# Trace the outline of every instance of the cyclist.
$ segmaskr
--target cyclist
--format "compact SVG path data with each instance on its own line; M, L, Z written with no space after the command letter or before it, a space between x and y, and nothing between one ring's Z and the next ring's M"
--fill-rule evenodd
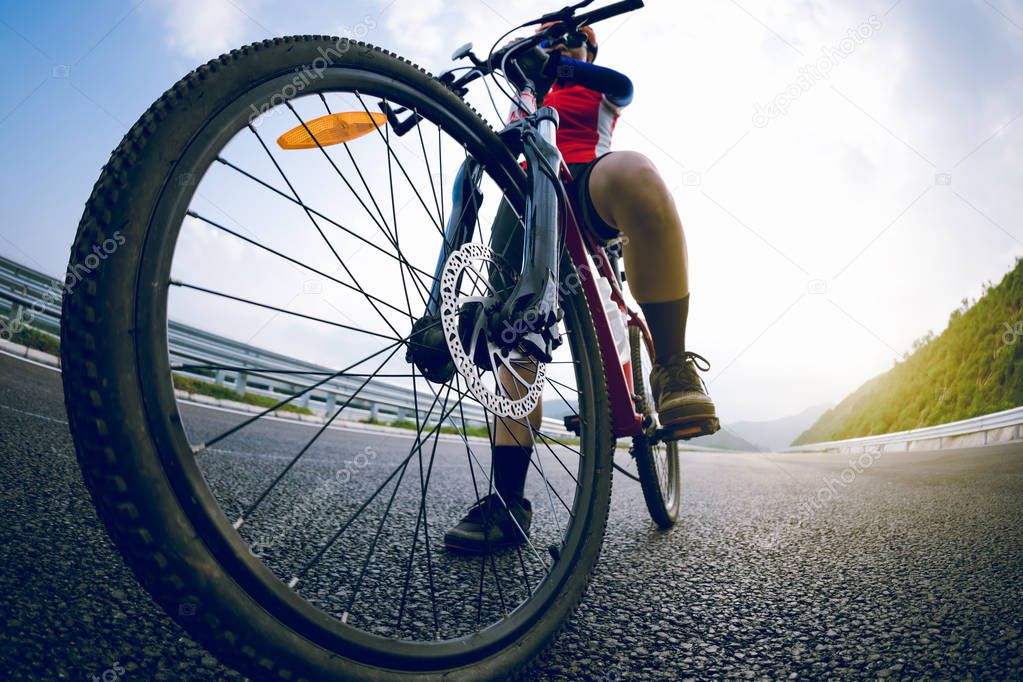
M568 190L576 194L583 224L604 243L622 238L624 262L631 292L641 308L651 333L656 356L650 381L661 425L678 430L708 422L716 416L714 405L696 371L702 357L685 349L685 333L689 304L687 253L683 227L672 196L650 159L635 151L610 151L611 136L620 113L633 99L632 81L619 72L593 64L597 51L597 39L589 26L555 43L542 45L549 54L536 87L539 94L547 90L539 104L554 107L560 115L556 142L574 180ZM532 516L530 501L524 497L524 486L532 455L533 437L526 424L503 418L497 424L492 462L495 493L482 498L445 537L446 547L456 551L482 553L524 542ZM528 418L534 428L540 428L541 403ZM495 221L495 236L502 218L500 213ZM508 238L521 240L520 229ZM501 252L522 252L513 248Z

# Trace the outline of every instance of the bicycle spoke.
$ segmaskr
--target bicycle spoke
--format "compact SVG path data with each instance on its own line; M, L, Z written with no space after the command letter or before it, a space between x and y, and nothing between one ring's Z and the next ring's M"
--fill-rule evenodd
M334 413L317 431L314 435L290 461L284 468L234 523L234 527L238 529L272 491L284 477L315 443L340 414L358 396L361 391L372 379L373 375L365 379L362 383ZM399 349L401 345L396 345L389 355L379 364L378 369L385 366Z
M353 609L367 569L378 544L380 535L386 522L407 469L407 464L402 471L388 501L385 511L377 526L376 532L364 560L355 586L349 599L348 605L342 616L342 622L347 622L347 618ZM422 442L418 439L421 435L422 427L417 430L417 441L415 449L420 463L420 475L422 478ZM438 432L434 439L434 454L436 449ZM446 396L442 410L446 407L448 401Z
M429 180L435 206L437 210L439 224L444 225L444 220L438 199L436 186L433 179L433 174L429 162L429 156L426 150L421 126L417 125L415 128L417 132L423 154L423 157L426 167L427 176ZM419 116L418 110L413 109L413 115Z
M535 435L539 435L544 438L541 432L532 427L531 423L527 420L511 417L501 417L495 414L498 419L512 421L520 425L526 426L534 437L532 439L535 444L536 441ZM578 485L578 481L545 440L545 445L559 463L566 471L575 483ZM541 475L542 478L546 483L548 480L545 473L538 466L535 461L531 458L530 463ZM571 517L571 509L555 489L554 494L566 509ZM509 434L511 435L518 447L530 447L523 443L508 429ZM551 487L548 482L547 486L549 495Z
M354 156L346 140L342 144L369 198L380 217L381 222L377 222L371 213L371 217L397 254L399 265L408 263L401 251L397 237L397 213L394 209L393 182L389 169L389 185L392 207L392 217L393 227L387 225L387 221ZM365 210L369 213L368 208L351 185L340 171L326 151L308 129L303 120L302 124L312 137L317 146L349 189ZM413 278L421 299L424 293L420 290L423 286L420 280ZM318 93L329 115L332 111L322 93ZM390 148L388 127L388 134L386 138L386 145ZM407 286L403 276L403 285ZM425 306L425 297L423 301Z
M559 536L564 540L565 534L562 526L560 517L555 508L552 493L552 487L549 483L545 486L551 510L551 513L557 523ZM549 481L543 467L542 457L531 457L530 462L537 468L545 482ZM569 513L571 519L571 510L561 497L556 491L553 492ZM533 430L531 423L526 420L532 433ZM536 438L534 434L533 439L535 444Z
M254 301L222 292L171 279L169 283L171 285L198 291L212 295L289 315L316 322L392 341L405 341L405 339L394 337L338 322L300 313L264 303Z
M439 633L439 621L436 604L436 593L430 549L428 524L425 517L426 511L426 493L432 473L435 453L440 432L434 437L434 446L431 452L430 461L425 481L423 481L420 448L420 479L421 491L420 504L417 513L417 520L413 535L413 540L406 569L399 612L396 622L396 631L400 630L410 583L412 565L418 540L420 526L424 525L424 544L426 549L431 599L431 607L434 620L435 633ZM417 423L420 423L419 414L418 398L414 400ZM417 388L414 381L414 397L416 394ZM444 402L446 406L447 395Z
M171 363L171 371L199 371L204 370L242 372L263 378L271 378L264 375L270 374L291 375L324 376L350 378L360 378L368 376L373 376L377 378L413 378L413 373L377 373L372 375L360 373L351 373L347 372L340 374L327 370L321 371L301 370L267 367L200 364L191 364Z
M358 280L349 268L321 228L315 217L306 209L305 214L338 263L352 281L357 289L364 295L372 308L384 322L395 334L399 335L397 330L379 309L374 302L363 289ZM302 199L268 147L251 123L247 126L255 136L264 150L298 202L302 204ZM285 101L285 105L291 110L320 149L326 154L303 120L294 109L289 101ZM340 171L327 156L340 176Z
M415 444L406 457L377 489L341 527L330 538L309 562L308 562L293 576L288 585L293 588L336 542L347 529L365 510L372 502L380 492L398 473L399 469L406 467L414 454ZM439 429L444 419L455 409L451 408L447 415L443 415L427 435L427 438ZM439 395L435 395L434 404L439 400Z
M442 133L440 126L437 124L437 139L439 179L438 183L441 188L440 197L442 223L445 222L444 216L446 215L445 206L445 195L444 190L445 186L443 176L443 156Z
M404 166L394 153L389 143L387 147L388 154L393 157L399 169L421 205L432 223L433 223L448 249L454 250L452 244L448 241L444 231L444 227L435 220L421 194L410 177ZM369 110L362 98L360 94L356 90L355 94L367 115L370 115ZM383 139L383 135L377 127L376 131Z
M379 206L372 192L369 187L357 162L352 154L347 141L343 141L342 145L354 167L362 185L374 206L382 222L377 225L393 245L395 240L392 231L388 229L387 223ZM338 174L349 188L357 200L368 210L356 193L355 190L336 166L332 163ZM325 108L328 114L333 113L322 92L317 93ZM313 135L313 139L322 153L330 160L328 153L326 152Z
M394 229L394 242L396 251L401 254L400 241L394 186L393 172L391 156L387 154L388 183L390 204ZM413 271L409 268L408 275L416 285L416 291L425 309L430 293L420 279L416 277ZM408 286L406 278L406 269L399 259L398 268L402 282L402 286L407 308L410 316L412 316L412 308L408 293ZM385 126L385 146L390 149L390 126Z
M387 230L377 221L376 217L362 199L331 157L320 143L316 136L308 127L306 122L289 101L285 101L285 105L294 115L307 134L311 139L340 179L351 192L354 197L366 212L369 217L386 236L389 236Z
M271 406L213 438L197 445L192 446L193 454L198 455L213 445L230 436L270 413L277 410L291 402L295 399L323 385L332 379L342 375L346 371L368 361L392 348L400 347L404 340L399 340L382 348L374 353L351 364L339 371L326 377L320 381L307 387L300 392L292 395L285 399Z
M495 561L493 557L493 553L488 552L490 559L491 567L497 587L502 610L507 614L507 606L503 594L499 577L497 573ZM464 413L461 408L461 400L459 406L462 429L461 434L468 447L468 443L465 424L466 424ZM484 532L485 538L489 533L489 517L484 514ZM516 547L520 560L522 563L521 552L521 547ZM493 482L492 474L487 488L492 488ZM488 437L491 436L488 417L487 421ZM493 439L489 438L491 446L491 452L493 452ZM478 489L476 489L477 499L479 503ZM475 489L475 475L472 475ZM482 604L482 592L479 598ZM528 578L526 581L528 586Z
M372 502L394 477L402 467L406 466L416 449L421 444L421 427L417 431L416 440L405 459L397 465L391 473L359 508L335 533L331 538L314 556L293 579L296 583L329 549ZM436 397L431 405L427 419L438 401L439 397ZM331 506L331 511L335 508Z
M432 473L434 460L439 439L440 429L434 434L434 443L431 452L428 473L424 482L422 471L421 448L420 449L419 465L421 484L421 497L420 502L422 510L424 546L426 551L431 600L431 608L434 620L435 636L439 636L439 620L436 601L436 591L432 553L429 535L429 528L427 502L427 495L430 477ZM450 395L450 384L444 402L445 408ZM461 411L461 399L458 399L458 406Z
M532 586L529 581L528 573L523 555L521 545L515 547L522 573L523 583L529 596L532 596L533 592ZM496 438L491 427L489 415L485 423L487 431L489 443L492 453L496 443ZM473 474L474 488L475 486L475 477ZM471 462L470 469L471 471ZM477 496L478 498L478 489Z
M578 417L578 412L573 408L571 404L557 388L559 385L569 391L574 391L579 392L566 384L565 384L548 376L546 379L548 383L555 391L566 405L572 410L574 415ZM546 363L550 365L554 363Z
M238 233L189 209L185 214L263 250L275 255L285 260L344 287L361 294L369 299L377 302L403 315L408 314L399 308L381 299L366 292L359 287L352 285L286 255L274 249Z
M532 550L537 559L544 567L546 572L547 567L540 555L530 541L527 534L521 527L516 519L512 515L512 519L519 531L526 537L526 541ZM475 454L472 450L466 437L459 432L465 445L467 446L467 452L480 470L485 471L485 467L481 464ZM461 398L472 398L471 394L456 387L455 390ZM503 505L508 509L507 503L498 491L494 491ZM484 405L484 410L495 417L498 415ZM439 396L433 389L428 382L427 386L434 395ZM456 429L459 427L448 417L447 418ZM477 490L477 501L479 499Z
M405 264L405 266L432 281L438 281L434 275L412 265L401 257L391 253L382 247L325 215L325 214L288 195L282 191L223 158L218 156L215 160L220 163L287 200L297 205L304 210L321 219L384 255Z

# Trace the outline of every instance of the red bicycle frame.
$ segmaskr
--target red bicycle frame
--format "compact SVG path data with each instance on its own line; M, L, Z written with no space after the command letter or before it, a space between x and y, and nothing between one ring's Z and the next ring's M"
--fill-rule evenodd
M605 369L610 401L613 434L616 438L636 436L643 432L643 415L636 411L631 361L622 362L619 357L613 333L597 287L596 277L606 277L611 284L613 300L628 317L628 326L638 326L652 358L653 351L649 329L640 315L628 307L604 249L599 245L590 233L579 226L575 218L579 213L574 195L560 227L564 230L566 247L570 258L575 266L594 323L600 352ZM569 187L572 179L566 167L562 165L561 177L563 183Z

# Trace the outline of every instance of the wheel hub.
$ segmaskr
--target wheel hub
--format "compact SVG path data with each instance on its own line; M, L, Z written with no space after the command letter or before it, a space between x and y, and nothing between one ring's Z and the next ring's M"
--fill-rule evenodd
M490 337L486 312L494 303L495 296L479 289L487 286L487 273L490 268L508 269L501 259L491 248L478 244L467 244L451 254L442 270L440 315L444 337L453 365L466 381L470 393L489 410L502 417L525 418L541 399L547 366L532 360L522 352L503 348Z

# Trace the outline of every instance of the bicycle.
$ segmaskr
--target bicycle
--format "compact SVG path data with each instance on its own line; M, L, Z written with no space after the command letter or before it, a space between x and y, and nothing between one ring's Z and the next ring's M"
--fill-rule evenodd
M61 347L66 408L83 476L107 530L141 583L174 619L220 659L254 677L332 679L492 678L519 674L551 643L579 602L597 560L607 520L615 439L631 438L645 498L656 523L670 528L679 510L678 436L660 431L645 384L650 339L641 318L625 305L617 260L576 225L563 185L569 178L554 144L556 113L530 105L535 86L524 70L540 41L642 7L642 0L627 0L582 14L587 0L522 25L556 24L478 59L469 43L452 56L472 62L435 78L398 56L364 43L313 35L269 40L232 51L188 74L148 109L110 156L87 204L70 257L73 264L116 233L120 248L89 273L63 300ZM532 463L533 527L524 546L472 560L438 551L444 518L463 508L454 500L494 487L485 463L499 417L527 423L538 447ZM175 324L201 316L212 334L251 334L296 356L335 358L337 370L290 370L239 359L231 365L193 357L170 343ZM382 446L396 438L375 433L367 455L339 467L366 427L337 429L340 415L366 410L369 390L398 383L412 403L391 406L398 420L415 415L408 453ZM212 410L197 406L179 386L233 373L235 393L262 390L265 407ZM470 82L489 78L517 105L515 121L495 132L465 100ZM513 212L522 250L495 249L489 227L500 211ZM568 410L560 428L529 423L527 416L544 397ZM305 410L319 400L326 411L313 427L285 419L285 409ZM605 305L627 318L630 346L618 346ZM262 130L279 132L276 155ZM498 77L522 86L508 95ZM295 453L283 449L299 436L304 445ZM601 299L598 277L611 289L610 299Z

